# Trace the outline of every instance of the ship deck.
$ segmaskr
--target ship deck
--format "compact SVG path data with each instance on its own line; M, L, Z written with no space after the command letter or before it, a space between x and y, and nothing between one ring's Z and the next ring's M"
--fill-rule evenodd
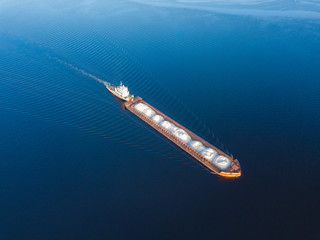
M228 155L208 142L189 130L184 127L157 109L153 107L147 103L140 97L136 97L131 101L125 103L125 107L131 112L149 125L171 141L190 155L203 165L213 173L225 177L241 177L241 170L240 165L238 160L233 158L233 157ZM169 121L178 127L186 131L190 136L194 140L200 141L204 146L209 147L215 150L220 155L227 157L231 162L231 164L229 168L225 170L221 170L220 168L216 166L204 157L199 153L185 143L171 133L135 109L133 106L140 102L147 105L159 115L161 115L165 120Z

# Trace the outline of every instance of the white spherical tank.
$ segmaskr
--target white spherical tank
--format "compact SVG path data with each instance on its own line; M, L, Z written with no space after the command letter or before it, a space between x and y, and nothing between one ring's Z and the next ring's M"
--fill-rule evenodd
M162 121L160 124L161 126L170 132L171 132L174 127L175 127L171 122L167 121Z
M210 161L212 161L217 154L217 153L214 149L210 148L205 148L201 153L202 157L203 156Z
M176 127L172 130L172 133L182 141L185 143L188 143L191 139L191 138L187 133L187 132L180 128Z
M231 163L230 159L227 158L227 157L220 155L219 155L213 159L212 163L219 167L220 169L225 170L229 167L230 167Z
M149 108L148 106L142 103L139 103L137 104L133 107L139 111L139 112L143 112L145 110Z
M163 121L164 118L163 117L159 115L156 115L151 118L154 122L159 123L162 121Z
M155 113L152 109L148 107L148 108L143 111L144 114L149 118L151 118L154 114L155 116Z
M200 153L203 149L204 150L205 147L203 145L200 141L191 141L187 144L196 151Z

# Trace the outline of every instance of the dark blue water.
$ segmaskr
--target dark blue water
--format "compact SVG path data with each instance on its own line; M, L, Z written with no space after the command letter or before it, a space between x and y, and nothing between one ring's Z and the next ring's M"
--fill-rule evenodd
M320 182L318 177L320 169L320 8L316 1L232 1L228 4L212 1L167 1L40 1L4 1L0 2L0 233L0 239L240 239L318 239L320 235ZM179 149L127 111L95 78L117 84L122 80L133 94L140 96L160 110L239 159L243 175L239 180L223 180L211 174Z

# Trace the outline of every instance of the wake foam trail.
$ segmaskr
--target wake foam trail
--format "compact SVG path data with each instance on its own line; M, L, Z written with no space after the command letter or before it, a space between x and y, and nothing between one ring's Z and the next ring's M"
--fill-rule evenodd
M82 74L83 75L95 80L100 83L104 84L107 88L107 86L111 84L110 83L99 78L83 70L78 68L79 67L76 67L71 64L64 61L60 59L55 57L50 57L53 59L58 62L67 66L73 70L74 70Z

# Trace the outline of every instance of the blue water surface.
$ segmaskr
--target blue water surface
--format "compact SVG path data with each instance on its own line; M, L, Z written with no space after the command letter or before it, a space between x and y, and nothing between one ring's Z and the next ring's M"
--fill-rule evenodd
M320 160L320 6L317 1L261 0L203 1L143 0L127 1L0 1L0 224L0 239L249 239L318 239L320 235L319 180ZM242 177L236 180L224 180L210 173L169 141L124 109L123 104L114 98L97 79L117 84L121 81L135 94L239 160L242 168Z

